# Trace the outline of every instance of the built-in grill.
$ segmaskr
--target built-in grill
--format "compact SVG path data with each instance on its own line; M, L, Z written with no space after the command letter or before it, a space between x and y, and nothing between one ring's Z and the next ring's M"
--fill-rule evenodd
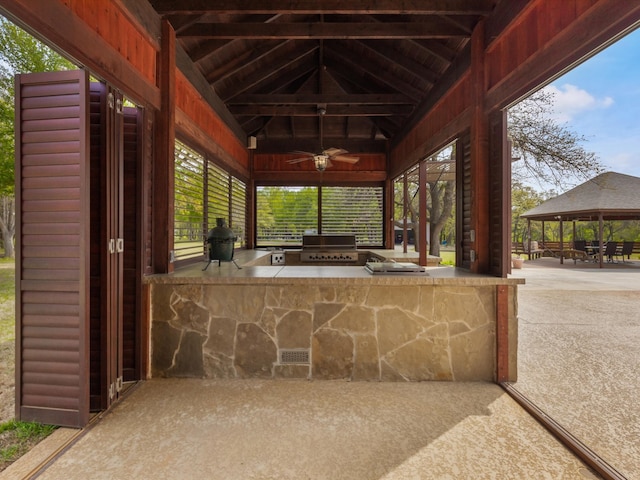
M350 263L357 262L359 258L356 245L356 240L355 235L304 235L302 249L300 255L300 262L339 262Z

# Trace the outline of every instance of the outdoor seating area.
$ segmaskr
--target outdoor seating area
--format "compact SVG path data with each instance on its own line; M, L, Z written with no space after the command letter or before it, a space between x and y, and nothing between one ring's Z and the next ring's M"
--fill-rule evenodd
M561 263L570 258L575 263L579 260L586 262L593 261L602 267L604 263L629 262L633 254L640 254L640 244L635 231L617 233L628 238L623 240L613 240L614 231L609 228L605 231L605 221L632 221L640 219L640 199L637 194L640 188L640 178L613 172L605 172L558 196L550 199L519 216L528 220L526 230L533 237L532 222L540 222L540 230L538 234L544 239L538 243L542 253L538 256L530 254L529 259L534 259L544 255L559 258ZM565 242L544 240L547 236L545 230L547 222L557 226L557 230L551 232L548 236L562 239L569 238L573 240ZM589 241L578 238L582 235L577 223L591 222L587 235L596 239ZM570 222L573 231L565 236L564 226L565 222ZM601 243L599 239L608 239Z
M566 244L566 248L560 246L559 242L547 242L543 244L543 256L549 256L557 258L570 259L575 261L580 260L587 262L599 262L599 257L600 245L598 241L575 240ZM632 254L640 254L640 242L626 241L608 241L603 244L603 257L605 261L612 263L619 261L624 262L630 262Z

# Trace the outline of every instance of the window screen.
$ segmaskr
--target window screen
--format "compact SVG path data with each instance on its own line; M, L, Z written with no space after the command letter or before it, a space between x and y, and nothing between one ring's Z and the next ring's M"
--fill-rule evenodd
M210 161L204 156L180 142L176 142L175 155L174 238L174 250L176 260L203 257L206 252L206 237L209 230L216 226L216 218L222 218L238 237L237 247L245 246L246 212L246 184L231 175Z
M302 235L307 234L355 234L357 245L383 247L383 187L303 187L261 186L256 189L256 230L257 234L256 243L257 247L282 246L302 246Z

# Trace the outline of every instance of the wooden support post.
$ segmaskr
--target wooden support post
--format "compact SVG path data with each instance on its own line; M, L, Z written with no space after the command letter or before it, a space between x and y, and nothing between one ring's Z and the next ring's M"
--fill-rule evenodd
M408 249L407 214L408 212L408 181L407 174L406 171L403 175L403 253L407 253Z
M500 383L509 380L509 334L508 323L509 319L508 310L508 285L496 285L496 348L497 382Z
M153 225L152 252L154 273L168 273L174 270L170 257L173 251L174 241L173 227L174 205L174 167L175 121L175 93L176 45L175 32L167 20L162 20L162 28L161 47L159 57L159 70L158 81L160 89L161 105L159 114L156 118L155 154L153 169Z
M564 264L564 243L563 239L564 235L563 230L563 221L562 216L558 217L559 221L559 233L560 239L559 243L560 255L560 264Z
M490 268L489 247L490 240L489 219L489 150L488 146L489 126L488 117L484 108L484 103L486 92L485 69L485 46L484 42L485 25L484 21L480 21L472 33L471 42L471 79L472 110L471 133L471 196L472 200L471 215L471 229L474 233L472 237L471 248L475 253L475 260L472 256L471 271L475 273L488 273Z
M428 239L427 238L427 185L427 165L425 160L421 160L419 166L419 211L418 215L419 223L419 231L414 241L419 242L418 246L419 258L419 265L426 266L428 257L427 246Z
M395 247L395 243L394 200L394 181L388 178L385 182L385 196L384 194L385 202L384 201L385 209L383 217L384 219L384 233L385 239L384 238L385 248L393 250Z

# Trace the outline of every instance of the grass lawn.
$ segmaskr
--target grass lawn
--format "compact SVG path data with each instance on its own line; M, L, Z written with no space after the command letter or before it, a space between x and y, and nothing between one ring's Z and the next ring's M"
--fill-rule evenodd
M14 383L15 359L15 259L0 257L0 404L0 473L53 431L57 427L31 422L21 422L14 419Z

